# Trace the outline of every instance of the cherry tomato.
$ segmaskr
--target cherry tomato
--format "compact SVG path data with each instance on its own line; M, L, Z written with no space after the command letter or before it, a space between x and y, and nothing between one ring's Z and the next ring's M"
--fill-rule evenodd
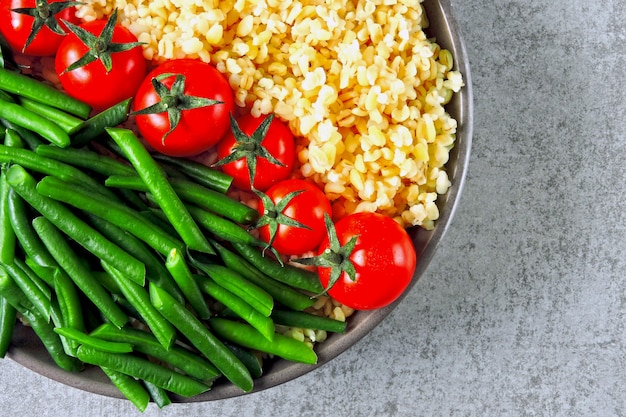
M166 62L155 69L143 80L133 104L133 111L139 111L159 103L165 104L163 100L170 100L180 108L174 110L166 110L164 106L159 112L148 114L137 114L136 120L140 133L154 149L164 154L177 157L197 155L214 146L226 133L230 126L230 115L234 110L234 99L232 90L226 78L213 66L198 60L188 59L180 59ZM165 88L164 92L172 98L161 97L154 88L153 81L158 78ZM174 128L170 125L169 116L170 111L180 112L180 120ZM193 105L193 98L217 101L221 103ZM176 82L185 87L181 95L176 96L178 89L173 87ZM158 77L163 74L172 74L165 77Z
M55 54L64 36L51 30L48 25L40 20L40 27L35 36L25 49L24 47L32 31L38 29L34 26L35 18L29 14L14 12L13 9L31 9L36 8L36 0L2 0L0 3L0 32L14 50L22 52L29 55L38 56L50 56ZM75 7L66 7L54 14L53 16L59 28L67 33L68 31L62 20L68 21L71 23L78 23L79 19L75 15ZM48 7L55 8L54 3L60 3L65 0L48 0L48 4L43 7Z
M354 282L345 271L328 291L329 295L341 303L354 309L365 310L380 308L389 305L401 295L412 280L416 265L416 255L412 242L406 230L389 217L375 213L354 213L343 218L334 225L339 242L342 246L357 235L356 244L349 257L355 268L356 273ZM326 288L329 282L331 269L326 267L317 267L322 285ZM327 238L322 241L317 254L323 254L329 247L329 242Z
M280 253L286 255L299 255L316 249L326 234L324 214L332 215L330 203L323 191L311 182L299 179L288 179L280 182L272 186L266 193L267 197L272 201L274 207L266 207L262 199L259 204L258 209L262 220L269 212L270 218L277 220L276 232L273 237L272 246ZM269 243L272 239L270 225L264 225L258 229L261 240ZM276 209L284 199L289 199L285 207L278 214ZM291 224L293 220L309 228L306 228ZM290 222L280 220L285 215Z
M100 58L67 72L68 67L76 62L91 50L75 33L70 33L63 39L55 58L55 69L64 90L70 95L90 105L97 110L102 110L133 96L147 73L147 64L140 46L136 46L126 51L110 53L112 67L109 72ZM116 23L113 29L111 42L120 44L137 43L137 38L127 29ZM107 23L104 19L83 23L80 27L98 38L101 34Z
M294 136L287 125L273 117L266 135L257 142L266 149L269 154L283 165L276 164L263 157L256 156L256 166L253 184L255 189L265 191L274 184L289 177L292 172L295 162L296 153ZM233 177L233 183L241 189L251 189L248 161L243 157L232 162L222 165L223 171ZM217 148L218 158L222 160L236 151L240 144L232 130L220 141ZM245 135L252 137L266 117L255 117L251 115L245 115L237 120L238 126Z

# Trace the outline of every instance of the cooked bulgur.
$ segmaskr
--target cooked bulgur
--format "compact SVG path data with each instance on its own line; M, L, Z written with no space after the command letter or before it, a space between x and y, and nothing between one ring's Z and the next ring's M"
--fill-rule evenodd
M257 115L273 112L289 124L293 132L301 138L298 150L301 175L319 183L333 202L333 210L337 217L356 211L377 211L391 216L404 225L418 225L431 230L438 217L437 196L446 192L451 184L444 168L455 139L457 123L443 107L463 85L462 75L452 69L452 55L427 38L422 30L428 23L420 0L286 1L278 0L96 0L79 7L79 17L89 20L108 15L115 8L119 9L120 21L142 41L146 58L158 62L168 59L190 57L213 63L229 79L239 106Z

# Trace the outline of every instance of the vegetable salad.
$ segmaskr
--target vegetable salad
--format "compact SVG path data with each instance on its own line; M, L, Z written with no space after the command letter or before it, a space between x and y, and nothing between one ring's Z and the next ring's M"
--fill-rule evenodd
M141 411L152 401L162 408L173 395L189 397L209 390L216 379L225 379L247 393L264 370L263 361L274 356L309 364L316 363L315 343L347 329L346 317L353 311L386 307L401 296L413 277L417 261L413 243L404 227L416 225L431 229L438 216L436 198L450 186L444 167L457 125L442 108L463 83L452 69L452 56L424 37L421 27L427 25L420 2L354 2L338 9L338 3L262 2L264 7L244 1L206 3L200 20L210 28L183 36L179 48L161 45L180 25L189 5L160 1L137 7L134 3L0 0L0 32L7 42L0 50L0 121L5 128L0 153L0 355L6 354L17 317L30 325L53 359L63 369L77 373L86 365L98 366ZM54 76L37 76L14 62L36 56L52 56ZM145 27L173 7L164 30Z

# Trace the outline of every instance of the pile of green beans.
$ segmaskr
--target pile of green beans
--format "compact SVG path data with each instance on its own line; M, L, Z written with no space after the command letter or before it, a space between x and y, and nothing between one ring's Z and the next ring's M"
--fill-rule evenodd
M263 245L246 229L257 220L257 212L227 195L232 179L196 162L149 153L132 131L118 126L128 118L129 99L93 116L89 107L26 75L0 68L0 124L6 128L0 133L0 339L0 358L11 351L12 332L20 319L25 319L59 368L76 373L88 365L100 367L116 387L143 412L151 401L161 407L171 403L170 396L189 397L210 390L215 380L225 379L248 393L263 370L262 355L314 365L318 359L311 345L278 333L276 325L344 333L346 324L308 312L322 288L314 273L287 265L261 252Z

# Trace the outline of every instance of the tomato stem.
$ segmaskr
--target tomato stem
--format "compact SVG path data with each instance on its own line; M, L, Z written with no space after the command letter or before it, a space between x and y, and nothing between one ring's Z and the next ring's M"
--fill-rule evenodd
M39 17L45 20L46 19L51 15L51 12L49 6L45 0L37 0L36 4Z
M241 130L235 118L231 114L231 126L236 142L232 152L226 157L213 164L213 167L218 167L233 162L242 158L245 158L248 169L250 185L254 189L254 180L256 175L257 157L263 158L267 160L272 164L284 167L285 165L273 156L262 144L262 143L268 132L275 114L269 114L251 135L248 135Z
M333 223L329 215L325 212L325 222L329 240L329 247L319 255L314 257L294 259L293 261L301 264L320 267L331 268L330 278L328 284L322 294L328 291L338 280L345 272L352 281L356 281L356 270L354 264L350 258L358 240L358 236L353 236L345 245L341 246Z
M29 35L22 49L23 53L29 45L30 45L40 31L44 26L48 27L51 31L60 35L65 35L66 33L61 27L55 16L63 10L83 3L76 1L67 1L50 3L46 0L37 0L34 8L15 8L10 10L13 12L30 16L34 19Z
M162 138L163 144L169 134L175 130L180 121L182 111L221 104L223 104L222 101L188 95L185 94L185 82L186 78L181 74L162 74L162 76L154 77L151 81L154 89L160 99L157 103L134 112L130 115L138 115L155 114L167 112L170 126L169 131L164 134ZM175 77L170 89L163 84L162 80L173 76Z
M179 101L176 96L169 95L162 98L163 106L169 109L170 108L176 108L178 104Z
M283 225L311 230L311 228L296 220L284 214L283 212L289 203L298 195L304 192L306 190L296 190L286 194L276 205L269 196L264 193L253 188L253 192L262 200L264 208L264 214L259 219L254 226L254 228L259 228L268 225L270 238L264 250L265 250L271 247L274 241L279 225Z
M144 44L141 42L117 43L112 41L113 33L117 23L118 11L115 9L99 35L97 36L79 26L66 21L63 22L74 35L76 35L82 43L90 49L79 59L63 71L69 72L98 60L100 60L108 74L112 69L112 54L127 51Z
M252 142L247 142L240 145L239 144L239 149L243 152L257 152L259 144Z
M93 50L99 55L107 51L108 46L106 42L104 40L100 39L99 39L95 42Z

